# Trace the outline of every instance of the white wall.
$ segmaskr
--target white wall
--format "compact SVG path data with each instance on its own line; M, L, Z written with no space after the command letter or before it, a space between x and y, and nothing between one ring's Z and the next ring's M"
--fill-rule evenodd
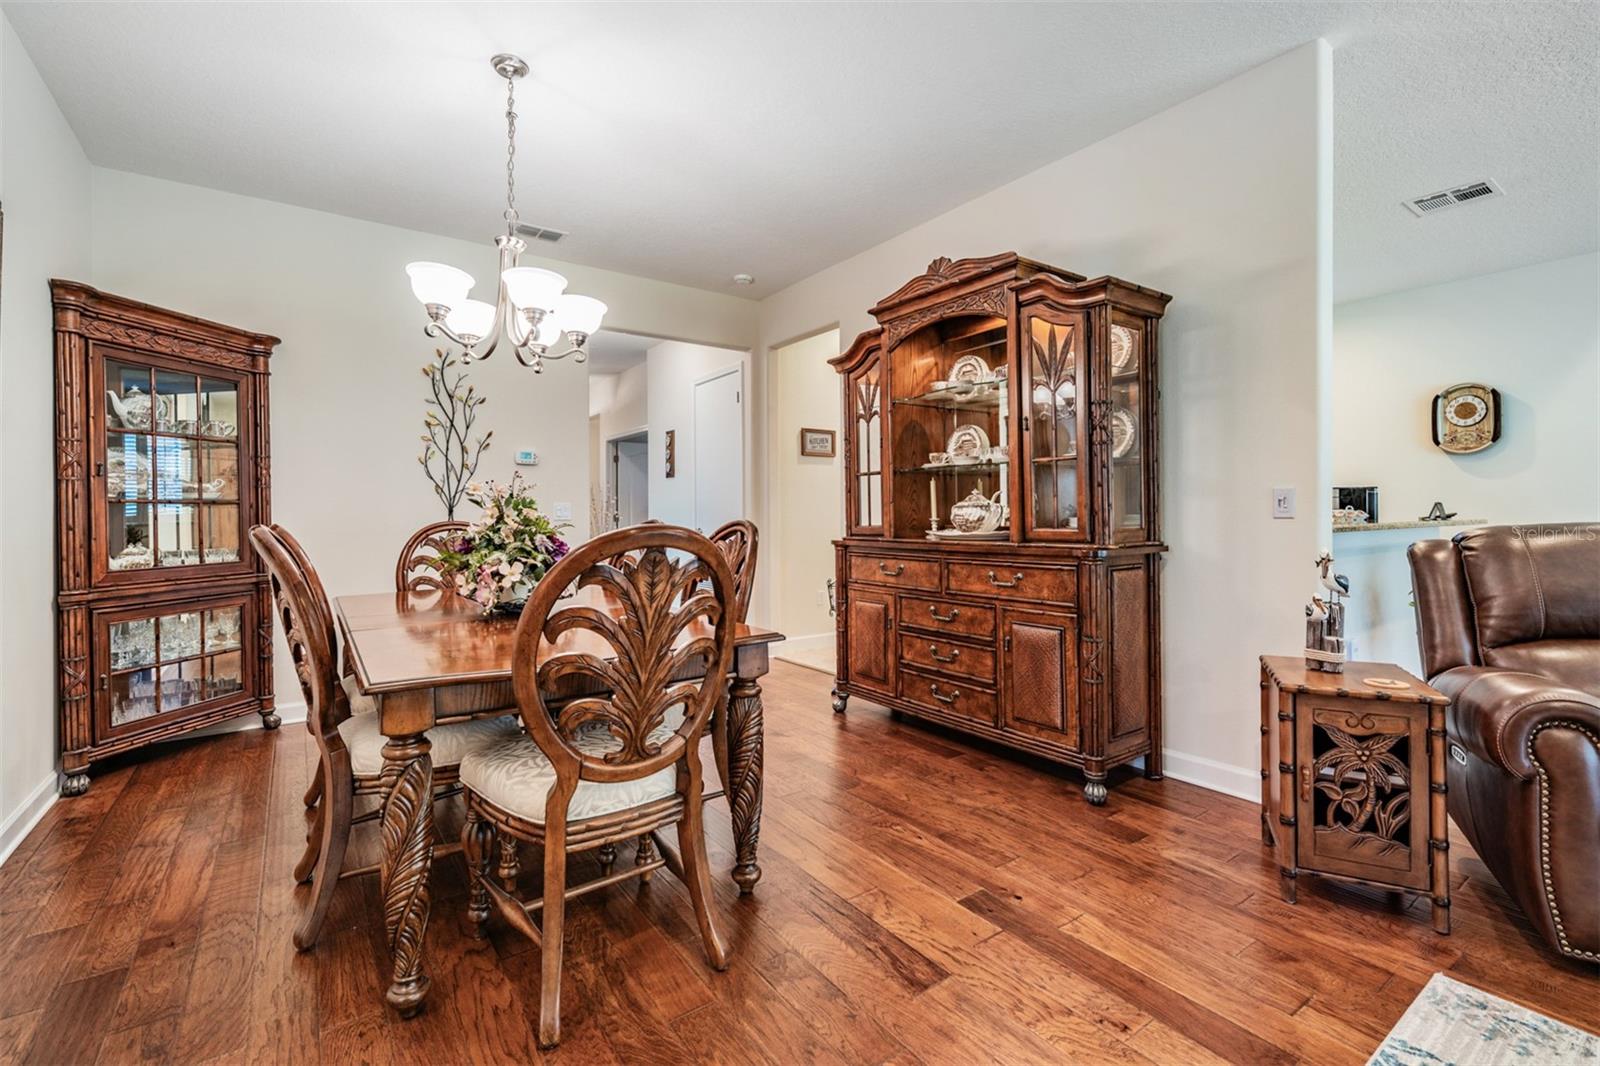
M771 296L762 303L763 344L775 345L837 323L846 342L872 323L865 310L939 256L981 256L1008 249L1090 275L1109 272L1174 295L1162 328L1164 536L1172 548L1165 561L1163 610L1167 765L1170 773L1245 795L1258 794L1257 655L1293 651L1303 644L1302 605L1321 531L1328 525L1324 392L1331 311L1330 240L1331 56L1326 42L1308 44ZM1274 522L1268 508L1272 486L1297 487L1301 516Z
M1334 484L1379 486L1381 518L1392 521L1422 516L1437 499L1449 510L1499 523L1594 520L1600 512L1600 420L1595 416L1600 380L1600 257L1589 254L1469 279L1342 304L1335 308L1332 426ZM1431 400L1443 387L1466 381L1480 382L1501 391L1504 432L1500 441L1476 455L1452 456L1434 446L1430 436Z
M840 333L834 328L768 353L768 483L772 503L760 551L782 562L770 572L773 584L771 623L790 638L782 650L832 646L835 625L827 606L825 582L835 575L831 539L843 533L840 459L801 456L798 438L802 427L839 431L841 410L839 374L826 362L840 353ZM842 442L836 438L836 453L842 452Z
M4 15L0 13L0 204L4 211L3 253L0 257L0 561L0 794L0 860L55 796L57 754L54 598L53 319L47 282L54 276L80 280L90 271L90 168L84 153Z
M649 500L652 517L676 524L694 527L694 383L732 365L744 367L746 387L742 406L745 447L745 507L748 514L755 482L752 449L752 409L749 390L750 352L667 340L648 349L646 356L647 405L649 432ZM667 478L665 466L665 433L675 431L676 476Z
M1378 485L1380 519L1396 522L1423 516L1437 499L1461 517L1499 524L1600 520L1600 421L1594 417L1600 382L1600 257L1590 254L1339 305L1334 312L1332 459L1335 485ZM1353 583L1346 624L1353 655L1420 669L1406 547L1415 540L1455 533L1452 529L1337 533L1332 541L1338 567ZM1474 455L1452 456L1434 446L1430 437L1431 399L1442 388L1467 380L1499 389L1504 407L1502 440Z
M593 449L591 457L591 499L603 502L607 490L609 453L608 441L618 436L648 429L647 393L648 373L646 364L642 362L621 372L603 375L591 375L590 394L590 408L593 424Z

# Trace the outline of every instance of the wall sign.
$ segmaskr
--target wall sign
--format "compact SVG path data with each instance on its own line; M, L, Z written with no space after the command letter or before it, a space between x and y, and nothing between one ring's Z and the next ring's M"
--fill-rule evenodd
M804 457L834 457L836 453L836 433L830 429L801 428L799 432L800 438L800 454Z
M1461 383L1446 388L1434 397L1432 409L1432 439L1436 446L1450 454L1469 454L1486 449L1501 437L1500 395L1497 390L1478 383Z

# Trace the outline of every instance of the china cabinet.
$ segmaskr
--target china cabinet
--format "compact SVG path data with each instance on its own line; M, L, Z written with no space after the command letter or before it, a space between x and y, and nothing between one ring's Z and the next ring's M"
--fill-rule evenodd
M1158 398L1157 325L1171 297L1112 277L1091 279L1009 253L981 259L940 260L870 310L878 324L832 362L842 377L846 535L835 543L838 590L836 712L852 695L1083 769L1089 802L1104 803L1107 769L1143 757L1146 776L1160 777L1161 723L1159 601Z
M60 741L67 796L86 791L90 762L236 716L258 712L269 729L278 725L272 692L270 599L261 562L246 549L245 530L269 518L267 361L278 340L105 294L77 282L51 282L55 321L56 518Z

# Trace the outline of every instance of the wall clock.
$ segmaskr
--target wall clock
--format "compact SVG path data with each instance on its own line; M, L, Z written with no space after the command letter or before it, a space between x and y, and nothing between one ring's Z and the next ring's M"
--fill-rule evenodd
M1462 383L1448 387L1434 397L1432 412L1432 434L1434 443L1444 451L1454 454L1470 454L1487 448L1501 437L1500 395L1497 390L1477 383Z

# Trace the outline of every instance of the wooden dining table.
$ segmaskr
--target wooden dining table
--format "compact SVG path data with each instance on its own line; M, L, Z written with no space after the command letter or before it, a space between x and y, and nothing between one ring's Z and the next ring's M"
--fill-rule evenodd
M344 639L345 665L361 691L375 699L385 742L383 775L387 788L382 807L381 888L392 974L385 998L406 1017L421 1009L429 987L424 946L430 906L429 880L435 839L432 766L426 732L436 724L515 713L516 703L511 681L517 617L482 617L475 604L458 595L431 590L344 596L336 599L337 623ZM740 623L735 626L735 652L728 696L710 725L731 817L737 862L730 873L743 895L751 892L762 875L757 860L763 781L763 724L759 678L769 671L768 646L785 638L775 631ZM620 615L621 605L605 590L590 585L560 603L586 605ZM692 627L679 636L682 642L696 635Z

